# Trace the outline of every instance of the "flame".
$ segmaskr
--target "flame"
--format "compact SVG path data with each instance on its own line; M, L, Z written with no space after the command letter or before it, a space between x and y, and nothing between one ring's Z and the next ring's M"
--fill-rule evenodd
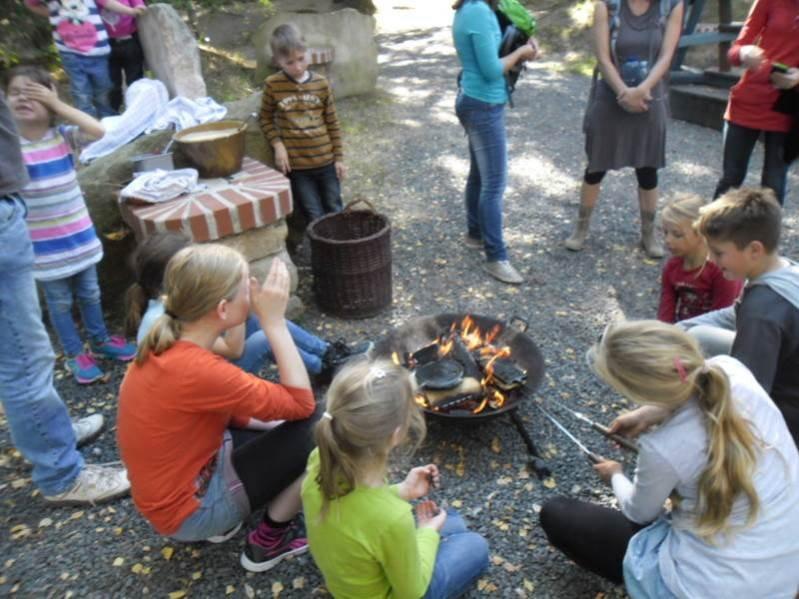
M452 338L448 338L446 341L440 340L439 343L439 356L442 357L449 355L452 351L454 345L454 341Z
M391 359L394 364L399 366L401 363L399 356L397 352L393 352L391 356Z
M482 387L487 387L493 381L494 369L494 363L499 359L511 356L511 349L507 346L505 346L496 352L486 364L484 368L485 375L481 382Z
M474 409L472 413L474 414L478 414L482 412L485 408L488 403L488 399L489 398L485 397L484 398L478 406Z
M496 409L500 409L504 405L506 400L506 396L502 392L498 390L494 390L489 402L492 408Z
M419 406L426 409L430 408L430 404L428 400L424 395L420 394L419 394L414 397L414 399L415 403Z

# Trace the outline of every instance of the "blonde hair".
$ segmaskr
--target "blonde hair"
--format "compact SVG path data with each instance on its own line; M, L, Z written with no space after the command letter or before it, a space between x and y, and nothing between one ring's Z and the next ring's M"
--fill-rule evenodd
M734 243L740 251L754 241L759 241L768 253L773 253L777 250L781 232L782 210L773 191L767 188L742 188L729 191L702 209L697 225L702 235L711 240Z
M706 364L696 340L678 327L652 320L615 323L610 325L597 345L590 351L589 359L595 372L618 392L637 403L654 405L673 410L692 397L696 398L705 418L708 435L708 462L699 479L698 513L696 534L710 542L716 534L732 532L728 523L734 502L741 492L749 501L747 525L753 522L759 510L759 499L752 481L758 455L758 440L745 419L739 414L732 400L728 378L720 368Z
M695 223L700 215L700 210L706 203L702 197L696 194L688 193L676 194L666 205L663 209L661 215L661 221L676 224L686 221L690 223L693 230L698 233Z
M303 37L297 26L292 23L285 23L275 28L272 33L270 40L270 46L272 55L275 59L279 58L284 59L289 58L292 52L298 51L302 52L306 52L306 45Z
M426 431L424 419L414 400L412 383L408 371L390 361L379 361L372 363L365 359L351 361L333 380L326 396L326 413L315 426L315 440L319 451L320 469L316 481L320 486L322 497L321 518L325 516L332 500L344 496L353 490L368 470L386 467L397 429L400 443L413 438L412 451L422 442Z
M186 247L174 255L168 262L163 282L165 314L158 318L139 347L136 358L137 364L142 364L151 352L158 355L170 348L181 336L182 322L192 322L202 317L212 310L223 300L231 301L239 291L246 262L242 255L235 250L219 244L206 244Z

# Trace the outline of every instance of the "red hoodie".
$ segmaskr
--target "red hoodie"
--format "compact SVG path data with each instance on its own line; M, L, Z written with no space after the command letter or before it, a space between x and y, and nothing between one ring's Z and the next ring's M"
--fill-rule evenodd
M791 126L791 116L773 111L773 107L779 95L779 91L770 81L772 62L778 62L793 67L799 66L799 0L755 0L739 36L728 53L729 62L737 66L741 65L740 50L744 45L757 45L764 51L765 59L756 71L746 71L739 82L731 89L729 102L724 118L738 125L758 130L788 132Z

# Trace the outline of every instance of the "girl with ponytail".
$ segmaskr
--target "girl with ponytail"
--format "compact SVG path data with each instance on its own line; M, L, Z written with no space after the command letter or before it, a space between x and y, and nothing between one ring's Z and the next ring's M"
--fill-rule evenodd
M289 272L281 260L275 260L263 285L250 276L247 262L238 252L221 245L209 244L184 247L169 260L163 283L164 313L153 323L121 385L118 418L118 443L131 485L131 493L136 507L159 533L179 541L224 541L235 533L251 512L265 507L263 519L249 535L240 561L248 571L266 571L288 556L308 550L297 515L300 509L300 482L313 442L311 434L315 404L306 370L286 326L285 313L289 289ZM215 341L225 332L241 326L252 309L276 357L280 384L265 381L235 366L213 351ZM266 431L243 430L253 420L286 421Z
M417 446L423 439L425 431L424 418L415 403L409 372L389 361L371 362L360 360L349 363L335 378L326 394L327 408L314 429L317 448L311 454L302 488L302 499L311 553L324 576L327 588L334 597L369 598L375 597L440 598L457 596L466 591L488 565L488 547L482 536L467 530L464 521L456 512L439 509L430 499L417 505L415 524L410 501L429 495L440 481L439 469L433 464L412 468L402 483L390 487L386 482L390 455L395 448L412 439Z
M589 351L588 360L599 377L628 399L642 406L615 419L610 431L629 436L641 435L635 476L630 482L619 463L608 459L593 466L601 478L611 485L621 511L564 498L549 501L541 510L541 523L551 543L579 564L617 583L623 582L632 598L707 597L745 596L794 599L799 586L799 455L779 410L743 364L726 355L705 360L695 340L679 328L657 321L634 321L610 325L596 346ZM663 509L668 497L672 506L670 513Z

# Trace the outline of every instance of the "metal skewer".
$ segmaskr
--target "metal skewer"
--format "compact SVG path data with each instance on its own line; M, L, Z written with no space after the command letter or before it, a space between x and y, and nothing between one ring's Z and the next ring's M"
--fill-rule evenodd
M562 402L553 398L548 398L554 403L571 414L576 418L590 425L595 430L627 449L634 452L639 452L639 447L635 442L619 434L611 433L608 427L600 423L595 421L583 414L571 408Z
M605 460L605 458L598 454L592 451L563 425L550 413L538 403L534 401L534 403L543 414L565 435L586 455L591 462L596 464Z

